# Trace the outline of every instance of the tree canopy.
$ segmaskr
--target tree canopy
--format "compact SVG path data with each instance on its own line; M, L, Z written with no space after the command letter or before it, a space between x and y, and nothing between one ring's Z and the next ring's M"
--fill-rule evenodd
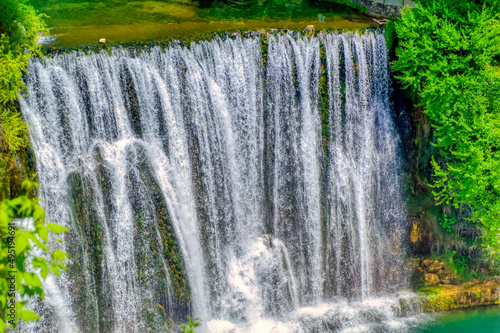
M432 164L434 171L434 194L439 204L458 206L465 205L470 206L473 212L469 218L483 231L483 244L495 253L500 254L500 15L500 0L457 1L453 0L416 0L417 8L403 10L402 17L396 24L396 31L399 38L399 44L396 52L398 59L393 63L395 71L399 73L397 77L405 87L410 89L423 107L430 120L434 133L434 143L438 153L433 157Z

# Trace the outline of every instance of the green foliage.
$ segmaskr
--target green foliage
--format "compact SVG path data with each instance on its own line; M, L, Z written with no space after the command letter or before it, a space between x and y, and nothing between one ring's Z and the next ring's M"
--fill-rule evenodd
M1 121L0 126L0 141L3 141L4 147L12 151L18 151L24 148L26 148L28 140L27 135L27 128L26 124L20 114L10 108L0 108L0 117Z
M385 34L384 32L387 48L388 49L390 53L397 45L396 21L392 20L385 25Z
M439 204L451 205L456 208L463 204L472 208L471 221L477 223L483 233L483 243L493 253L500 254L500 67L500 2L493 0L479 0L464 2L449 0L417 0L418 8L403 10L401 20L397 21L396 30L400 41L397 50L398 60L394 62L394 69L399 72L398 79L414 94L419 96L432 125L434 137L433 145L438 149L432 160L434 175L433 192Z
M421 293L425 295L438 295L442 293L442 291L440 288L433 286L427 286L429 287L424 287L417 290L418 293Z
M187 316L188 320L188 323L186 324L182 324L179 333L196 333L194 329L200 325L198 319Z
M361 12L367 14L368 12L365 6L362 5L354 2L350 0L319 0L315 1L310 1L308 2L328 3L332 3L344 5L351 8Z
M451 232L451 226L455 224L457 221L455 215L449 214L445 215L442 215L439 220L439 222L443 228L449 232Z
M29 59L33 55L40 55L40 47L37 43L39 37L39 33L46 33L47 31L41 16L36 14L35 10L31 6L27 4L27 0L3 0L0 4L0 91L0 103L4 108L6 104L17 101L17 96L23 85L21 78Z
M4 333L6 328L15 328L19 320L28 321L39 319L37 315L29 310L22 310L27 301L16 302L16 294L24 298L38 296L43 299L44 295L41 279L45 279L50 273L60 276L60 270L67 270L66 266L62 264L68 256L65 252L58 250L50 251L49 231L57 234L70 231L66 228L52 223L45 224L45 215L43 209L37 204L37 198L32 194L39 184L29 180L25 180L22 185L23 194L16 198L0 202L0 287L0 332ZM19 227L15 220L20 218L32 218L33 225L28 227ZM30 264L38 273L33 272L26 266ZM36 253L43 253L35 256L34 248L38 249Z
M471 257L464 251L453 251L447 250L441 255L434 258L441 261L450 269L451 269L460 281L466 281L477 278L484 278L485 276L480 277L478 273L474 270L471 264Z
M454 266L456 270L458 276L461 276L467 279L467 275L468 271L469 261L468 257L464 254L459 252L460 253L455 253L453 260Z
M0 5L0 188L0 198L9 197L11 184L15 176L16 164L13 158L28 146L27 128L21 116L17 110L17 98L24 86L22 76L26 69L30 57L34 55L40 55L40 47L37 43L40 33L47 33L42 16L37 15L33 7L27 4L27 0L1 0Z

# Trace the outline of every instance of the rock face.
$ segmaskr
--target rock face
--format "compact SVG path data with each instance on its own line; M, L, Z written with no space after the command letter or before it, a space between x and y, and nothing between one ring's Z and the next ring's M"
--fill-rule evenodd
M386 1L378 0L353 0L352 2L365 6L369 14L385 17L401 17L400 12L403 6L409 6L414 7L415 3L409 0L391 1L387 4Z
M424 312L431 312L444 311L453 309L466 308L477 306L482 306L500 304L500 276L483 281L471 281L457 286L445 285L433 287L433 291L434 295L428 295L423 297L422 307Z
M424 280L425 286L433 286L439 284L440 281L438 275L430 273L426 273L424 276Z
M458 284L458 280L454 273L442 262L437 260L426 259L418 266L417 270L423 278L423 283L426 287L430 286L434 286L439 284L446 285L454 285Z

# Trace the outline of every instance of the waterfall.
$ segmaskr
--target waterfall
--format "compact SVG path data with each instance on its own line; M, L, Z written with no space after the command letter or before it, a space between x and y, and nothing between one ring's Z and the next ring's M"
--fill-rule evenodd
M26 95L20 98L23 115L27 121L36 158L42 202L49 220L68 227L73 233L65 236L64 249L71 254L69 270L46 290L49 301L32 301L27 305L41 314L41 321L20 325L36 332L170 332L190 314L202 320L201 332L306 332L316 330L338 331L358 325L398 325L398 300L392 295L405 285L404 252L401 233L405 225L405 203L401 192L399 140L391 110L389 70L384 35L369 32L304 36L289 33L236 35L192 44L188 48L174 44L165 49L155 47L140 52L117 48L110 52L61 54L31 61L26 79ZM366 313L378 312L373 323Z

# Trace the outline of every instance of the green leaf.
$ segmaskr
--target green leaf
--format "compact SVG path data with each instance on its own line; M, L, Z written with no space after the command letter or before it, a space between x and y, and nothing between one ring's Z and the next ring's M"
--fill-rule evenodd
M26 321L31 321L38 320L39 318L39 316L35 313L33 311L27 310L22 310L19 312L19 316L21 320Z
M59 263L55 263L55 264L58 268L63 270L65 271L69 270L68 269L66 266Z
M17 311L21 311L19 310L23 309L27 302L25 301L21 302L16 302L16 307Z
M8 328L12 327L6 323L2 320L0 320L0 333L5 333L5 329Z
M40 273L43 279L46 279L47 275L48 277L49 269L47 265L46 260L42 258L37 257L35 258L34 258L32 263L34 268L39 268L41 269Z
M31 273L25 272L24 274L23 272L23 277L27 285L31 287L42 287L42 284L39 278L35 273ZM19 272L18 274L20 274Z
M37 247L45 251L46 252L48 251L48 247L44 244L40 242L40 240L33 234L29 232L25 232L27 233L27 237L35 243Z
M30 199L25 198L22 203L21 206L18 210L18 214L23 217L27 217L32 215L33 209L33 204Z
M52 271L56 276L60 277L60 273L61 274L56 263L52 263L50 266L50 267Z
M4 293L0 294L0 308L4 309L7 304L7 298ZM2 286L2 290L7 289L9 289Z
M59 234L63 232L71 232L67 228L56 224L50 223L48 223L47 226L50 230L51 231L57 234Z
M46 226L42 224L38 224L36 227L36 231L37 231L39 236L41 237L44 242L47 242L48 236L48 231L47 226Z
M9 224L11 220L10 218L7 210L5 209L0 209L0 224L3 225L8 225L8 222Z
M44 211L40 206L36 205L35 204L33 215L33 219L36 221L44 221L45 217L45 215Z
M15 244L15 248L16 254L20 255L21 254L28 248L29 248L29 240L28 242L29 233L18 230L16 233Z
M52 258L55 260L60 261L64 261L66 257L68 257L70 256L66 253L60 250L57 250L52 253Z

